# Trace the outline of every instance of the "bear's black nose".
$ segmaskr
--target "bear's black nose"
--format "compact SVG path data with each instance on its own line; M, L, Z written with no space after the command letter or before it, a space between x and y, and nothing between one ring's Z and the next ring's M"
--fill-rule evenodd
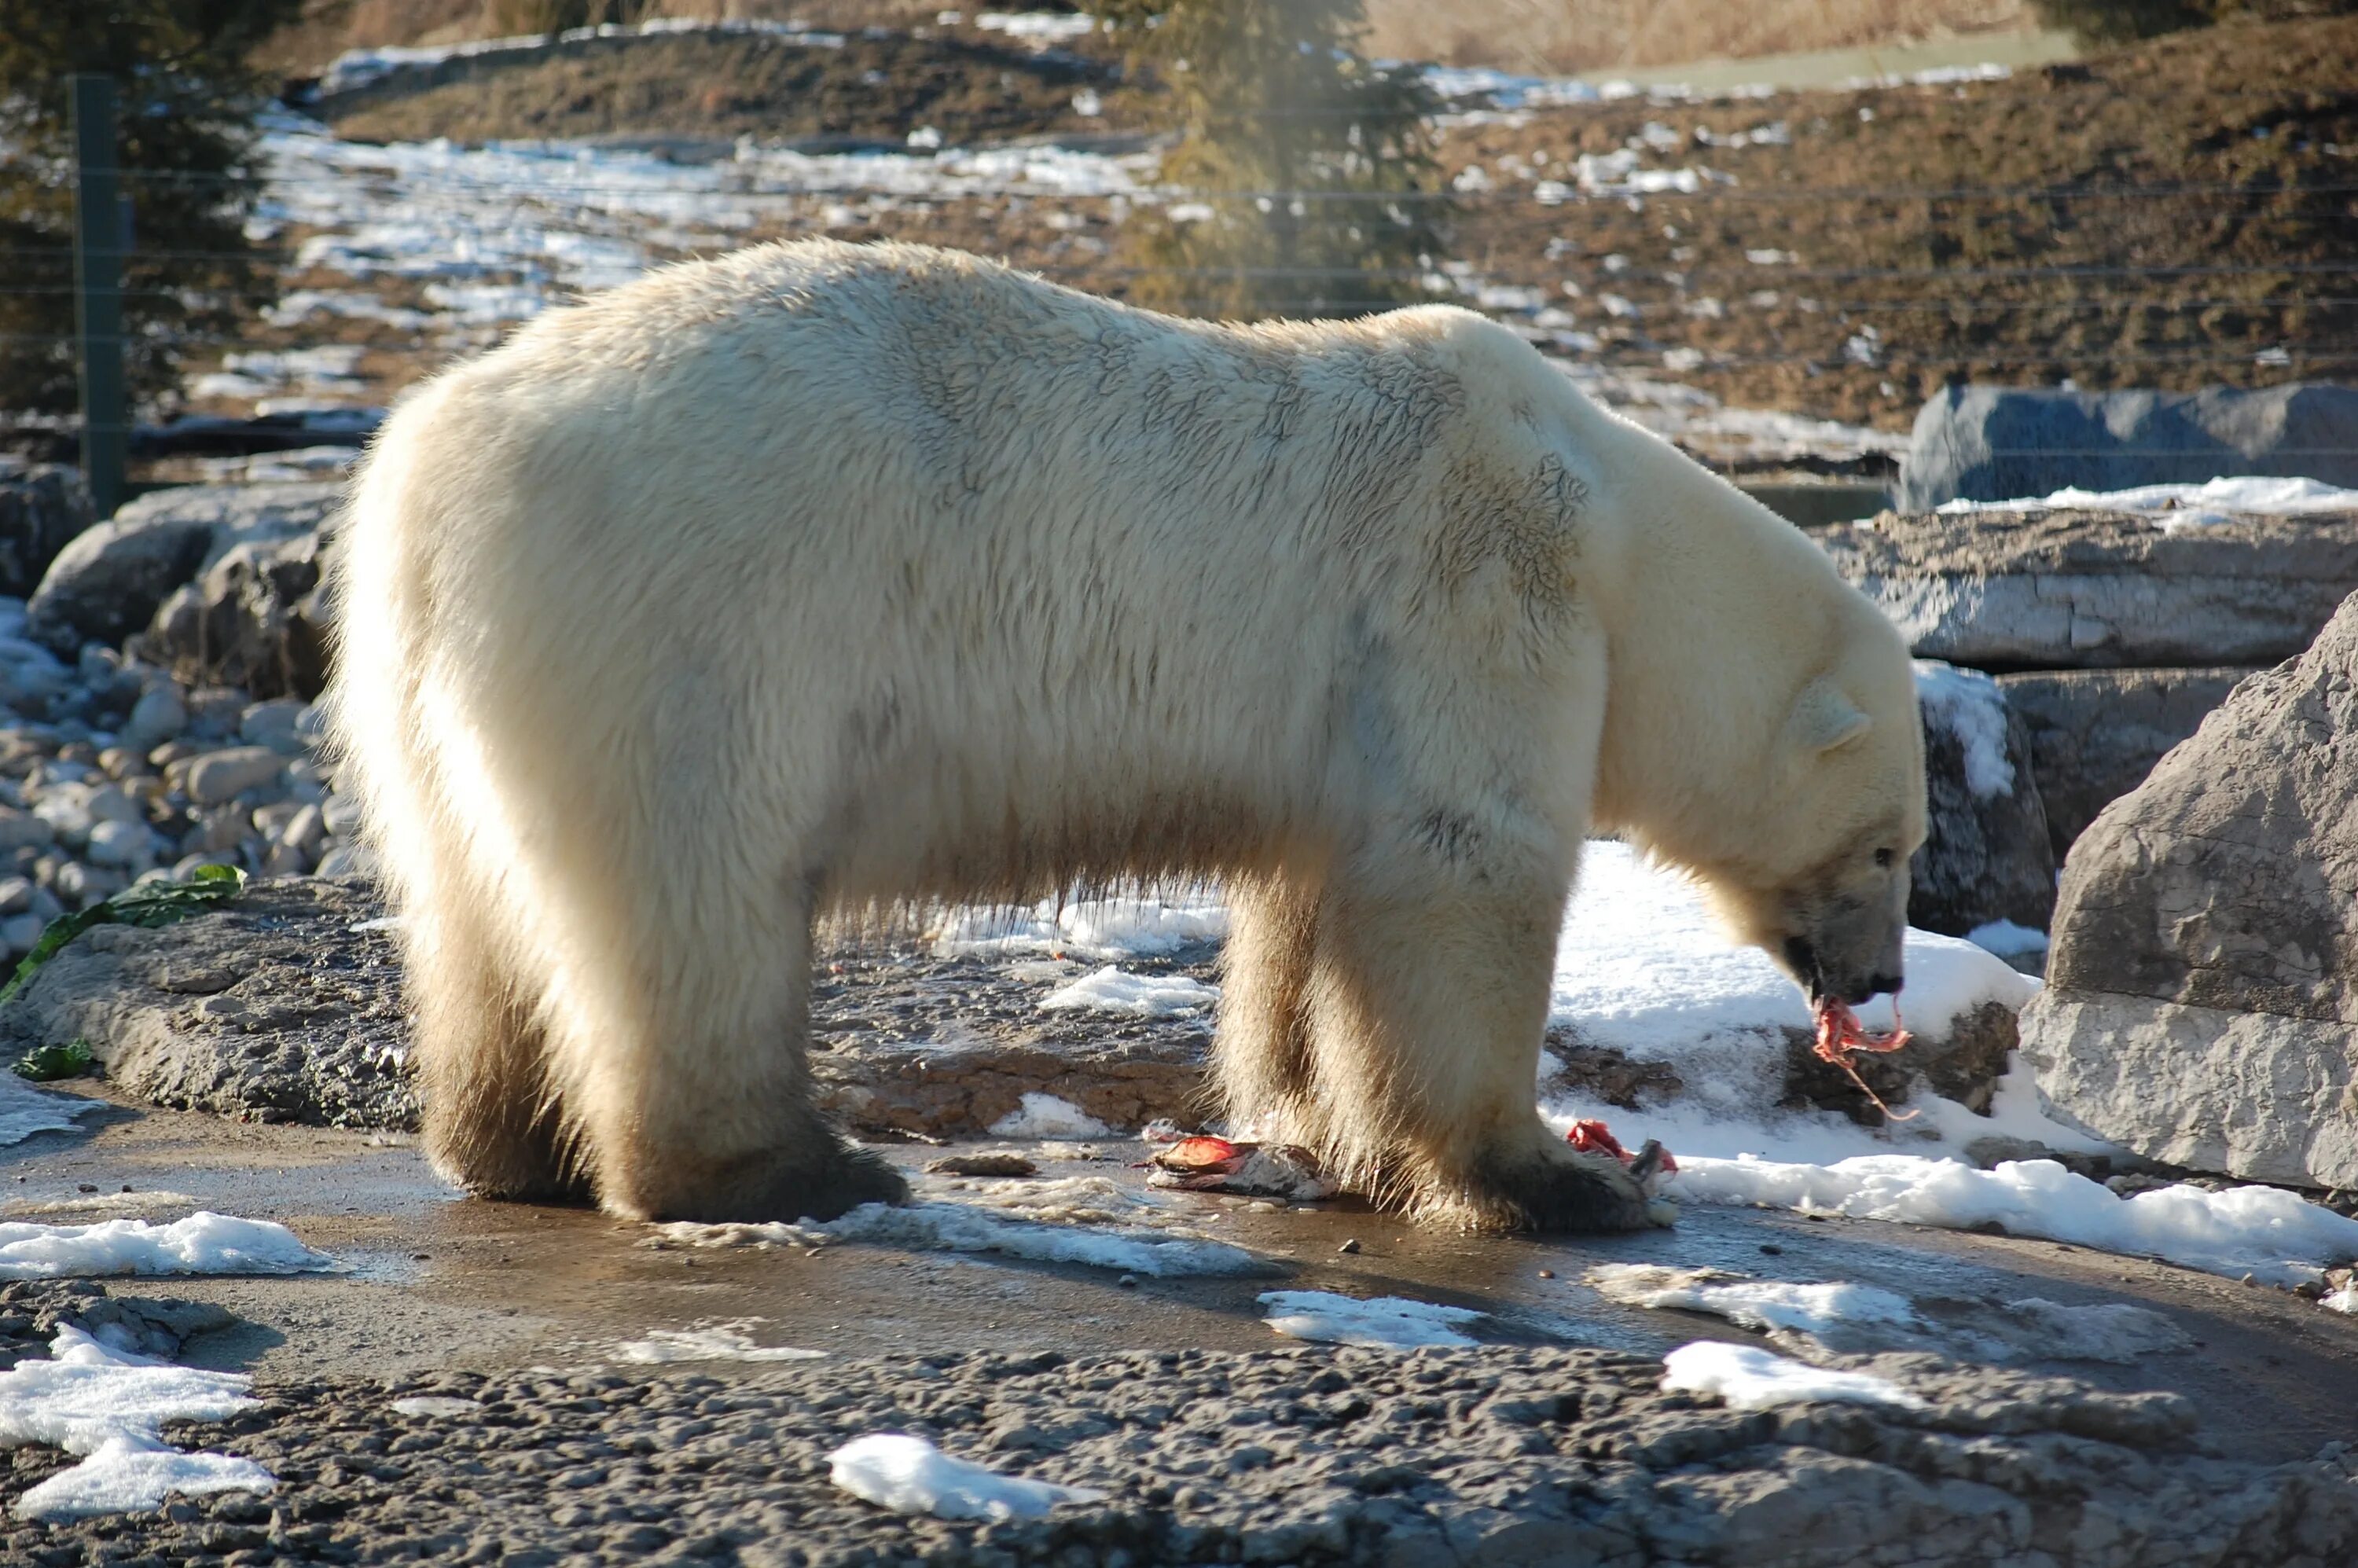
M1878 974L1869 976L1868 983L1871 994L1889 993L1896 996L1903 988L1904 977L1895 974Z

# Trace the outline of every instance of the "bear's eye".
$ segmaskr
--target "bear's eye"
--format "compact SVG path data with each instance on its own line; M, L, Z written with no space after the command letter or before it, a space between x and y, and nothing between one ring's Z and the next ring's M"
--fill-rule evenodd
M1888 848L1882 848L1874 851L1874 861L1878 869L1889 869L1896 863L1896 852Z

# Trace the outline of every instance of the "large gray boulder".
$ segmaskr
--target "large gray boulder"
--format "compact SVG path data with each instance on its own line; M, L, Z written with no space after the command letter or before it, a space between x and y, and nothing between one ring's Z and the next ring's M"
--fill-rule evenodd
M29 634L69 656L88 641L117 645L149 624L164 603L184 586L210 580L225 560L275 561L287 551L315 559L318 536L332 516L343 492L339 482L178 487L152 492L124 504L111 519L81 534L53 560L28 605ZM251 575L226 568L219 590L232 595ZM182 620L193 636L202 633L200 621Z
M1925 735L1931 833L1911 864L1910 925L1955 936L2000 919L2043 931L2051 914L2055 890L2055 860L2027 730L2010 711L2001 688L1985 674L1920 661L1916 680Z
M2352 600L2300 660L2247 678L2135 792L2110 806L2074 846L2064 871L2045 989L2022 1017L2023 1054L2058 1109L2136 1153L2179 1165L2280 1184L2358 1187L2358 599Z
M2046 670L2006 674L1996 677L2009 709L2027 732L2056 863L2061 864L2075 840L2111 802L2138 787L2165 752L2188 738L2251 670L2242 665L2219 668L2171 669Z
M1903 465L1898 503L1902 510L1928 510L1955 499L1996 501L2041 497L2069 487L2104 492L2166 482L2198 482L2230 475L2307 477L2342 486L2358 486L2358 389L2325 384L2298 384L2252 391L2213 387L2191 394L2143 391L2093 392L1953 385L1934 395L1920 412Z
M16 459L0 458L0 594L19 599L30 595L57 553L93 522L92 505L83 478L76 469L52 464L27 464Z
M1877 601L1909 638L1917 655L1993 671L2140 666L2210 667L2272 664L2299 654L2358 583L2358 514L2235 519L2195 526L2169 527L2151 515L2070 512L1890 514L1816 535L1844 577Z

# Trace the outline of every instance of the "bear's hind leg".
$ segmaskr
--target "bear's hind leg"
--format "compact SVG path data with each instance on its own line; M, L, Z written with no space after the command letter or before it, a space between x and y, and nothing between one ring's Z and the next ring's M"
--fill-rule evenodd
M759 903L735 866L699 878L695 866L676 861L658 882L670 896L622 897L584 887L577 896L589 901L572 935L584 967L564 987L577 1004L563 1009L553 1060L603 1208L631 1219L710 1222L829 1219L864 1202L904 1200L906 1183L883 1159L848 1144L814 1108L806 1058L812 914L806 894L773 890Z
M1314 1094L1321 1148L1352 1184L1428 1217L1483 1228L1590 1231L1633 1229L1669 1223L1668 1206L1650 1203L1642 1180L1610 1158L1574 1151L1538 1118L1535 1084L1565 890L1528 871L1512 853L1474 860L1465 838L1433 831L1429 818L1364 847L1331 877L1318 916L1314 998Z
M542 1033L528 1000L497 964L491 935L464 897L430 898L414 902L403 925L425 1147L438 1172L481 1197L531 1202L579 1202L588 1197L588 1183L565 1160L560 1108L546 1077Z
M1281 871L1234 881L1227 888L1230 925L1222 955L1221 994L1214 1065L1217 1093L1233 1128L1261 1118L1271 1137L1299 1140L1300 1099L1313 1069L1308 991L1316 944L1317 889Z

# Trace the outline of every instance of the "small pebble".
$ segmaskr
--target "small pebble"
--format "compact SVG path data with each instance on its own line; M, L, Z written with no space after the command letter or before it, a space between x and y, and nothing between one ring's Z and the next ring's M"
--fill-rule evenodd
M1123 1274L1118 1280L1117 1284L1123 1288L1134 1288L1140 1283L1138 1277L1132 1274Z
M1784 1249L1780 1245L1772 1243L1764 1243L1759 1245L1759 1249L1763 1254L1773 1255L1781 1255Z
M1538 1278L1551 1280L1556 1277L1555 1271L1551 1269L1543 1268L1538 1271Z
M1338 1252L1345 1254L1356 1254L1361 1250L1361 1243L1356 1238L1346 1238L1338 1248Z

